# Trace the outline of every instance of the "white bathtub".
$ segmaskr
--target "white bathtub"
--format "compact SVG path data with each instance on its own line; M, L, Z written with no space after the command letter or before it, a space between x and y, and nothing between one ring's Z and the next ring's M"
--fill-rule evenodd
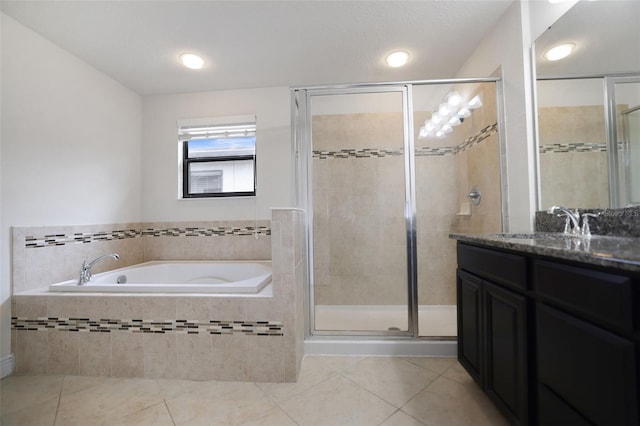
M258 293L271 282L272 271L271 261L152 261L93 275L91 281L84 285L77 285L77 279L67 281L50 285L49 290L55 292L107 292L164 293Z

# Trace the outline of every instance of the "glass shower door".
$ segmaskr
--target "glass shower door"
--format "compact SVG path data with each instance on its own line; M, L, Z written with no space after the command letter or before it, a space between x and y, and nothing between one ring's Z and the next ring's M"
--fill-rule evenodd
M354 334L405 334L409 332L408 309L408 264L406 208L405 147L407 133L404 117L407 93L405 87L378 87L357 89L322 91L309 91L307 108L310 122L312 154L311 165L312 257L313 261L312 282L313 329L316 334L341 332Z

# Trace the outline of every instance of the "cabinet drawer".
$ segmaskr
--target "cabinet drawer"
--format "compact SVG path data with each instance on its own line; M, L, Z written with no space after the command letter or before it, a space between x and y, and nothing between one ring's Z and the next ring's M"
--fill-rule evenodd
M463 244L458 244L457 260L459 268L469 271L479 276L500 284L522 289L526 289L526 257L497 251Z
M537 304L537 355L540 398L540 419L548 422L540 424L561 424L559 419L570 418L571 409L578 413L592 424L603 425L637 425L638 421L637 351L633 342L623 338L543 304ZM546 395L549 391L556 395L555 402Z
M632 283L629 277L602 272L546 261L536 261L534 265L534 286L538 294L545 297L567 309L591 318L596 321L615 326L630 331L634 329L633 318L633 312Z

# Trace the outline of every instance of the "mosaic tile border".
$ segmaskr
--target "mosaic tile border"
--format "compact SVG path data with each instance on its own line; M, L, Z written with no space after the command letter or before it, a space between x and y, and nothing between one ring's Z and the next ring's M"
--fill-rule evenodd
M190 237L195 237L204 236L208 237L219 236L252 236L256 234L266 236L271 235L271 229L266 226L261 226L255 227L250 226L246 227L227 227L199 228L195 227L158 229L154 228L121 230L117 230L105 232L64 234L49 234L42 236L25 236L25 248L40 248L54 246L63 246L69 244L87 243L137 238L144 236L159 237L179 237L183 236Z
M578 143L554 144L550 144L540 145L539 149L539 153L557 153L580 152L607 152L608 150L607 143L588 143L576 142ZM625 148L625 143L621 141L617 145L618 151L623 151Z
M498 125L499 124L495 123L484 128L458 146L444 147L423 147L415 149L415 156L440 156L455 155L468 149L478 144L492 135L497 133ZM381 158L389 156L400 156L404 154L404 149L379 149L364 148L360 149L345 149L337 151L320 151L322 150L313 151L312 156L313 159L336 159L359 158Z
M580 152L607 152L607 147L606 143L585 143L579 142L577 143L567 143L547 144L539 146L539 153L543 154L546 153L557 153Z
M121 332L166 334L166 333L187 334L200 334L223 335L238 334L264 336L284 336L283 323L272 321L228 321L214 320L204 321L182 320L150 320L134 319L130 320L75 318L43 317L32 319L12 317L12 329L20 331L37 331L58 330L74 332L97 332L108 333L116 331Z

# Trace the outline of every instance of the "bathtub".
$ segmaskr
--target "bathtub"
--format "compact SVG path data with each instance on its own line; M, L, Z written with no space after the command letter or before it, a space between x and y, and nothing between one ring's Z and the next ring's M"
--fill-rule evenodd
M233 293L254 294L259 292L271 282L272 270L270 261L152 261L93 275L86 285L77 285L77 279L49 285L49 291L56 292L84 292L179 293Z

